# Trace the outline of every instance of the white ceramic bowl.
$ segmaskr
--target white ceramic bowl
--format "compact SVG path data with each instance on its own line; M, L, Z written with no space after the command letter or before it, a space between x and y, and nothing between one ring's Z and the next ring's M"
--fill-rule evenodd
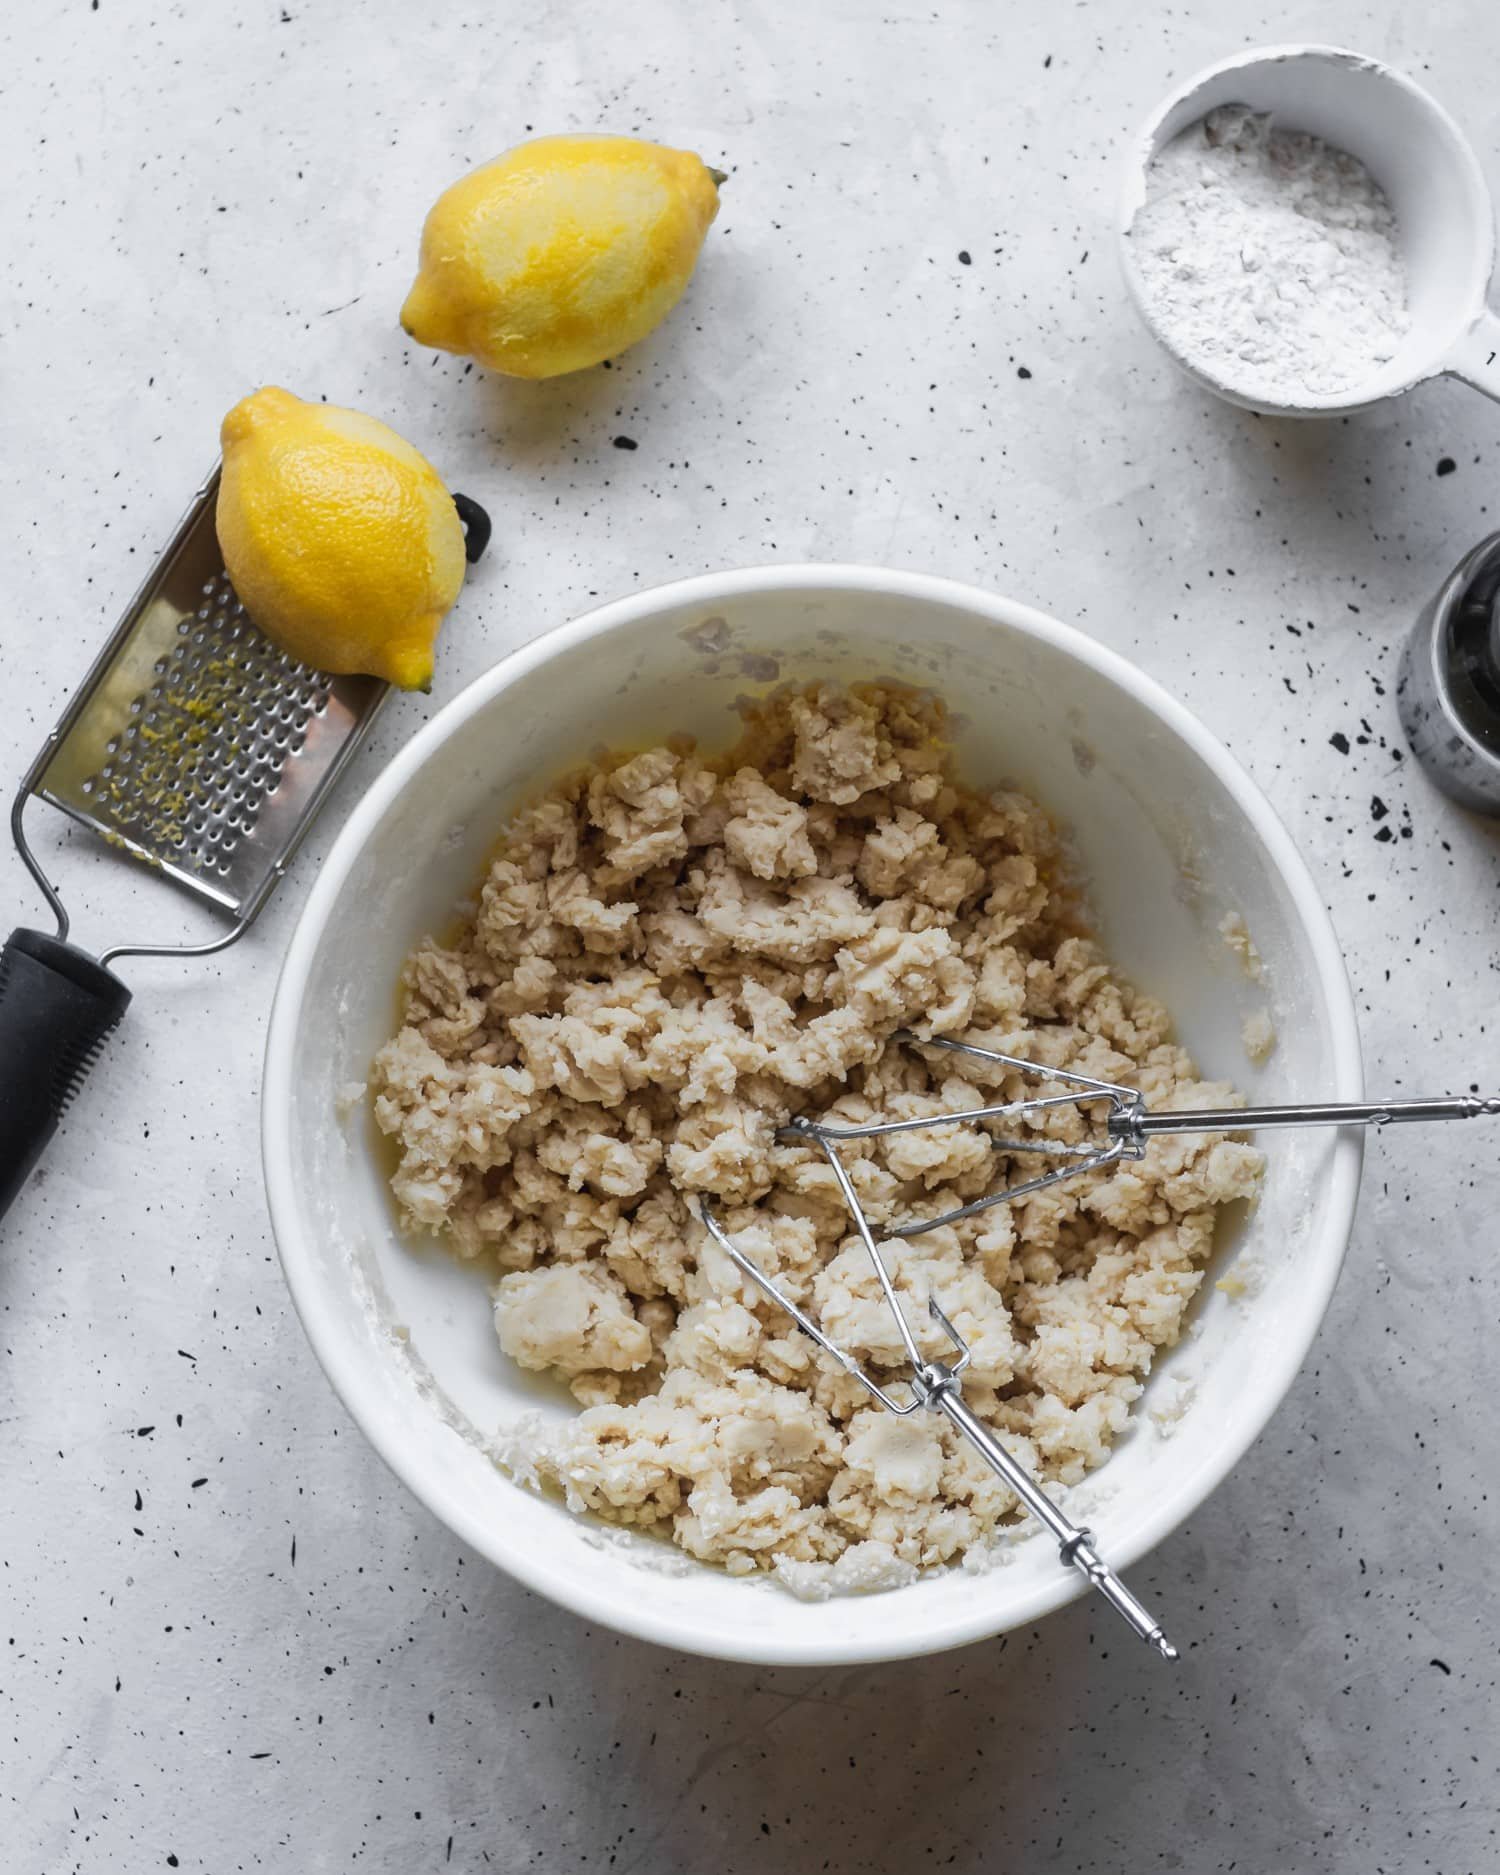
M512 1483L487 1457L483 1441L525 1407L566 1413L566 1397L513 1369L495 1344L484 1280L432 1246L402 1241L388 1201L380 1149L362 1106L340 1114L340 1091L360 1080L395 1019L397 970L413 941L448 922L509 811L592 750L690 730L708 747L734 739L736 700L789 678L889 676L936 688L955 706L961 768L977 782L1019 781L1071 826L1110 953L1142 984L1166 996L1203 1070L1285 1098L1358 1098L1361 1078L1355 1016L1335 936L1307 871L1265 800L1216 740L1154 683L1083 635L1015 603L939 579L862 568L781 566L698 578L609 604L511 656L451 703L390 764L351 816L314 887L290 947L272 1015L264 1087L264 1156L271 1214L288 1282L313 1347L349 1411L396 1474L467 1544L527 1584L598 1623L698 1653L769 1663L867 1662L938 1650L1032 1621L1080 1593L1080 1581L1041 1536L1020 1540L1009 1563L982 1576L953 1570L892 1593L806 1605L766 1581L740 1581L687 1562L661 1542L608 1530ZM1291 1384L1327 1306L1350 1230L1362 1149L1355 1133L1277 1134L1265 1199L1218 1252L1250 1272L1244 1298L1207 1289L1185 1341L1157 1367L1133 1430L1081 1495L1105 1555L1127 1568L1197 1508L1252 1443ZM1269 1002L1281 1040L1264 1074L1249 1069L1238 1034L1245 1014ZM1265 962L1264 982L1248 981L1217 930L1227 911L1242 912Z

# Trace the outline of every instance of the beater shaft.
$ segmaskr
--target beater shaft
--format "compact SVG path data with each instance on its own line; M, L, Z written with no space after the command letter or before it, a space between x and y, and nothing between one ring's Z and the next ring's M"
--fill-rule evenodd
M1500 1116L1500 1098L1470 1095L1372 1103L1312 1103L1197 1111L1155 1111L1125 1109L1109 1116L1108 1130L1117 1137L1138 1138L1159 1134L1256 1130L1261 1128L1330 1125L1376 1125Z
M1073 1525L963 1400L952 1377L927 1392L923 1402L944 1413L1029 1510L1058 1540L1060 1558L1080 1572L1126 1621L1138 1637L1152 1645L1168 1661L1180 1657L1160 1625L1095 1551L1090 1531ZM926 1376L919 1376L919 1391L923 1390Z

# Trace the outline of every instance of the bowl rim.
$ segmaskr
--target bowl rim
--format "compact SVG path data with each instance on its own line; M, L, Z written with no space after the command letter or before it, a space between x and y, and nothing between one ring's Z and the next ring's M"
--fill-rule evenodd
M607 1628L679 1650L760 1665L839 1665L893 1660L943 1651L1031 1623L1086 1592L1078 1572L1062 1567L998 1619L981 1604L960 1615L883 1633L877 1645L858 1639L796 1640L745 1630L731 1639L697 1632L693 1620L629 1595L612 1596L556 1577L541 1550L511 1549L467 1500L432 1478L414 1474L401 1439L387 1434L377 1370L321 1307L306 1221L293 1174L291 1135L293 1072L301 1012L312 963L349 874L367 841L404 787L457 730L525 675L561 654L667 607L716 604L748 592L854 591L958 608L1051 645L1123 689L1204 760L1250 822L1294 902L1311 950L1332 1039L1329 1098L1360 1099L1362 1067L1354 1000L1332 922L1305 863L1269 802L1224 745L1156 681L1084 632L1020 603L943 576L843 563L782 563L729 569L675 580L608 601L508 654L442 707L378 773L338 834L303 905L282 965L269 1018L262 1086L262 1159L271 1224L282 1270L303 1329L332 1388L387 1467L433 1515L473 1550L541 1596ZM1352 1129L1339 1132L1330 1161L1326 1219L1304 1269L1306 1307L1257 1375L1257 1402L1236 1435L1151 1506L1109 1558L1123 1572L1149 1553L1201 1506L1255 1442L1289 1391L1327 1311L1352 1230L1363 1149L1363 1135Z

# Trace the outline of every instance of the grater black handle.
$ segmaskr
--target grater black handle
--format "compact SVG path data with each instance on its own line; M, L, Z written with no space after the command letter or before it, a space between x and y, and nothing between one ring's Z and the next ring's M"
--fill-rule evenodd
M89 1067L132 999L130 991L112 972L80 949L49 934L24 928L14 931L0 952L0 1216L4 1215L39 1158Z

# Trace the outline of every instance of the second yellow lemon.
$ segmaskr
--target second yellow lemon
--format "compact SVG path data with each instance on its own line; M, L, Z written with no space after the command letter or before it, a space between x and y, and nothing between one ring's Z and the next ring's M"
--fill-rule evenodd
M523 378L544 378L596 365L646 336L666 315L685 290L716 208L722 173L708 169L696 155L635 139L610 136L560 136L535 139L476 170L449 188L431 209L423 230L419 273L402 310L401 325L420 343L473 357L501 373Z
M465 579L466 542L455 501L425 457L382 422L352 410L302 400L280 388L266 387L241 400L224 419L221 432L223 463L216 513L217 532L227 571L251 618L287 654L330 673L366 672L405 688L427 687L433 674L433 638Z

